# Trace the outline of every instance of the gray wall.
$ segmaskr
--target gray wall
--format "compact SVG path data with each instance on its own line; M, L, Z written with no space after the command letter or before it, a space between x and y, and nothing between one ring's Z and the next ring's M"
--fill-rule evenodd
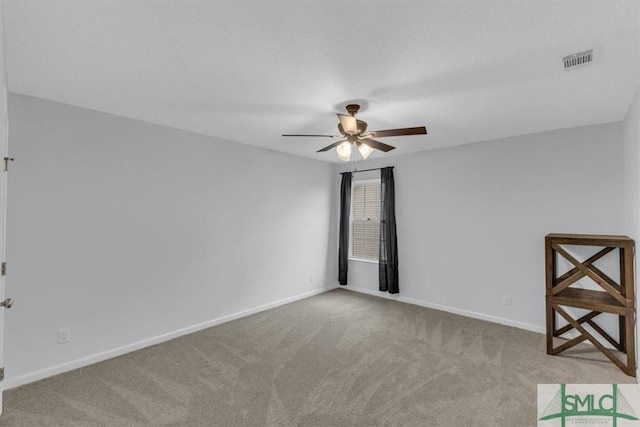
M640 131L640 91L635 96L622 124L623 128L624 153L625 161L625 182L626 222L629 229L629 233L636 239L640 238Z
M335 165L314 161L34 98L16 95L10 96L11 152L15 157L10 178L7 293L16 303L6 316L6 363L9 380L75 361L215 319L326 287L335 284L335 234L332 223ZM71 343L57 344L57 329L71 328Z
M626 215L625 219L626 227L630 236L634 238L638 244L640 237L640 175L639 171L640 167L640 90L636 94L623 122L623 133L625 164L625 197L626 207L625 211ZM637 262L638 254L636 250L636 296L638 287L638 276L637 271L639 263ZM636 338L637 349L640 349L640 346ZM640 382L640 374L636 376ZM635 355L639 354L637 350Z
M622 127L620 122L510 138L378 160L362 164L361 168L395 165L399 259L400 299L539 331L544 331L544 236L550 232L613 234L627 234L624 224L623 158ZM377 293L377 264L350 261L349 286ZM503 305L503 294L512 296L512 305ZM370 178L370 173L354 174L354 179ZM350 165L342 165L340 171L349 170Z

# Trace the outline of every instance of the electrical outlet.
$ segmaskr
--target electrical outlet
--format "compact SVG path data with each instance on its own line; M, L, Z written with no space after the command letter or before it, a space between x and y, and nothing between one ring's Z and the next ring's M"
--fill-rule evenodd
M58 343L60 344L67 343L71 341L70 328L64 328L58 330Z
M511 297L510 295L503 295L503 305L510 305L512 304Z

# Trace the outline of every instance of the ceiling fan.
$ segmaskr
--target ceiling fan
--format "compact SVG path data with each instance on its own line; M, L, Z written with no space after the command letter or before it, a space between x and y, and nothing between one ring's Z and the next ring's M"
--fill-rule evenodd
M372 138L413 135L424 135L428 133L424 126L407 128L373 131L366 132L367 128L367 123L354 117L359 112L360 106L356 104L350 104L345 107L349 115L341 114L337 114L339 119L338 128L340 135L295 134L283 134L284 137L318 137L341 138L340 140L320 149L316 152L322 152L327 151L333 148L337 149L338 156L341 160L350 161L352 148L354 145L365 160L375 149L385 152L392 151L395 147L378 141Z

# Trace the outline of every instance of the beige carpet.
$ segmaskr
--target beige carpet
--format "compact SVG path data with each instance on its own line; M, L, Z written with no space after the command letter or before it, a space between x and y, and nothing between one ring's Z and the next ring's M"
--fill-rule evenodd
M592 346L583 345L561 356L546 356L543 335L342 290L335 290L110 360L6 392L5 409L0 426L184 426L396 426L532 426L536 424L536 383L627 383L636 381L605 360Z

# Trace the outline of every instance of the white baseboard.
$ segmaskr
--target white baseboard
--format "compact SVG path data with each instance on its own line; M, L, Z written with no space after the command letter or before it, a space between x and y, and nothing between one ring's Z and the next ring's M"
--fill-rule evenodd
M468 317L500 324L530 331L538 333L545 334L546 332L545 328L535 325L480 313L443 305L423 301L411 298L404 297L397 294L389 294L385 292L375 291L348 285L339 287L342 289L358 292L366 294L410 304L443 311Z
M33 372L13 378L6 378L3 390L7 390L73 370L119 356L189 334L240 318L244 317L306 298L336 289L339 286L336 284L331 286L325 287L256 307L214 319L184 328L154 337L85 357L48 368Z

